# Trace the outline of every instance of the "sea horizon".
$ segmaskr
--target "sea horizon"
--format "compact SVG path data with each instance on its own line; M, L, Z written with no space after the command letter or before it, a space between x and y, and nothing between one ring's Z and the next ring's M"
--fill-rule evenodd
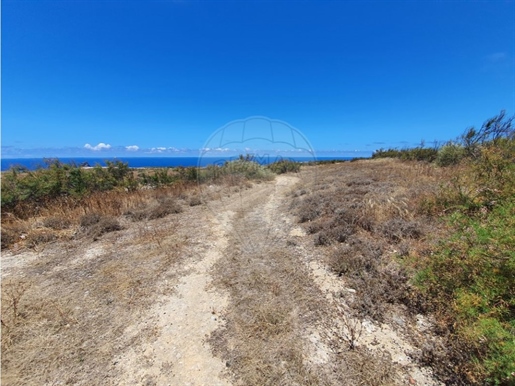
M48 167L45 161L56 159L65 164L74 164L79 166L92 167L97 165L106 166L106 161L120 161L128 164L129 168L150 168L173 167L203 167L208 165L217 164L236 159L240 156L231 155L233 156L208 157L196 156L190 156L184 157L176 156L158 157L156 156L144 157L63 157L1 158L1 171L8 171L11 167L20 166L32 170ZM298 162L323 161L348 161L358 157L341 156L299 157L284 157L273 155L260 157L256 157L257 162L266 165L277 161L281 159L286 159Z

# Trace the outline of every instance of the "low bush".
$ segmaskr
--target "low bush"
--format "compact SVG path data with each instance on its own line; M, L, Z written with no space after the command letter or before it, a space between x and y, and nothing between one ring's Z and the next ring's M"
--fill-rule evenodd
M36 247L39 245L48 243L57 239L57 235L54 232L46 230L36 230L29 232L25 240L26 245L32 248Z
M312 235L315 246L323 248L327 251L329 268L344 279L345 285L351 291L342 291L346 304L350 306L356 316L372 319L383 322L391 305L416 303L417 298L410 283L407 271L391 256L393 249L404 256L411 250L416 250L415 244L423 237L425 227L421 221L412 219L412 214L416 209L418 190L423 182L422 188L430 186L435 180L422 178L416 169L420 167L420 163L384 159L342 164L337 166L320 169L315 186L301 195L294 191L292 195L294 199L293 207L297 214L299 222L304 224L307 233ZM417 178L418 184L413 184L413 178ZM418 312L420 307L416 304Z
M53 216L52 217L48 217L43 220L43 225L48 228L50 228L54 230L61 230L68 229L71 225L71 221L68 219L63 217Z
M107 167L103 168L98 165L91 169L85 169L74 164L65 164L56 159L48 159L46 163L46 168L42 167L33 171L17 168L13 168L2 174L2 190L1 205L3 211L13 212L20 217L26 217L34 214L34 208L48 206L57 199L63 197L71 197L78 200L95 192L109 191L117 188L131 190L136 188L137 182L127 164L119 161L114 162L106 161ZM32 210L26 211L19 207L24 205L32 208Z
M276 174L282 174L290 172L299 172L301 167L299 163L292 160L284 159L277 161L268 165L267 168Z
M465 151L467 157L473 159L481 158L482 149L487 145L497 145L502 141L515 139L515 129L513 125L514 117L507 117L504 109L496 116L491 118L484 122L480 129L475 129L474 127L467 129L463 135L459 139Z
M463 153L467 156L454 170L454 176L429 203L424 202L424 209L441 216L448 226L448 232L439 242L430 255L416 262L419 269L414 281L422 293L431 301L451 332L454 355L465 379L474 384L506 385L515 383L515 131L512 125L513 118L508 119L502 111L500 115L485 122L480 130L468 129L462 137L462 147L447 149L453 161L454 151L459 150L459 158ZM458 350L467 355L458 354Z
M123 228L117 219L113 217L104 216L99 219L99 221L86 230L86 234L94 240L96 240L106 233L122 230Z
M125 212L126 217L127 216L133 221L153 220L165 217L171 214L181 213L183 210L181 206L177 202L174 198L170 197L162 197L157 200L158 202L155 204L150 205L144 208L133 209Z
M199 178L199 169L195 167L178 167L177 169L180 180L185 181L194 181L196 182Z
M418 147L403 149L379 149L372 153L372 158L398 158L404 160L433 162L437 157L438 153L438 149L434 148L426 148L423 144Z
M82 228L82 233L96 240L104 234L116 231L124 229L119 222L115 217L109 216L105 216L95 213L82 216L80 220L80 224Z
M400 218L394 218L381 224L378 228L378 232L382 233L388 240L394 243L398 243L406 239L417 239L421 237L423 233L421 228L421 224L416 221L408 221L404 219Z
M96 213L90 213L92 214L87 214L81 217L79 222L81 227L87 228L98 223L102 217L100 214Z
M402 267L394 262L387 263L388 259L384 256L385 246L381 241L373 241L354 234L346 244L339 245L328 258L329 265L334 272L345 278L345 285L356 291L346 295L348 304L361 318L370 318L383 322L388 303L389 304L406 303L411 293L408 276Z
M184 210L182 208L176 201L176 200L170 197L167 197L159 201L158 205L154 207L149 210L147 218L150 220L162 218L167 216L171 214L175 214L180 213Z
M72 164L65 164L56 159L45 160L46 166L33 171L20 167L14 167L2 174L2 190L1 201L2 211L10 213L21 219L28 219L35 216L39 216L42 210L65 202L65 206L80 206L93 196L114 191L121 194L132 193L143 190L158 190L162 187L178 187L184 189L195 183L203 182L226 184L232 186L246 184L251 180L270 180L274 178L274 173L271 169L259 164L252 156L240 156L239 158L216 165L211 165L205 168L188 167L168 168L160 168L136 171L129 168L127 163L106 161L106 167L96 166L92 168L86 168ZM278 172L298 170L298 164L287 161L274 166ZM116 205L113 199L112 204Z
M453 231L448 239L444 239L425 263L425 268L418 272L416 282L423 293L428 294L442 314L446 315L462 344L474 349L470 351L470 359L475 365L469 365L473 377L481 379L490 379L493 384L502 384L512 377L515 366L515 201L497 205L491 212L477 216L457 212L449 216L450 226Z
M443 167L455 165L459 164L465 157L466 153L465 148L460 144L452 141L441 147L438 151L438 153L435 161L437 165Z
M11 230L4 227L2 227L1 232L1 250L11 247L17 240L19 236L14 232Z
M192 206L197 206L202 204L202 200L201 199L198 195L193 195L195 196L191 196L189 200L189 205Z
M158 168L160 169L146 170L139 171L138 176L138 180L140 185L154 188L169 185L177 181L179 177L173 174L171 168Z
M269 180L273 179L273 173L268 169L264 166L259 164L252 156L246 155L248 156L241 156L237 159L232 161L226 162L224 164L221 168L221 175L225 176L229 175L234 177L238 177L249 180Z

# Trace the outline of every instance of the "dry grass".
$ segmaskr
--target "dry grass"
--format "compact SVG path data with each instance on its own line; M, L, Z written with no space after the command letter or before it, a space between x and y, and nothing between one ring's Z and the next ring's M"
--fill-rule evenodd
M225 328L216 332L211 341L217 349L217 353L222 356L230 370L243 385L267 385L318 384L316 374L305 365L301 333L299 315L302 315L302 323L308 323L317 319L317 299L321 294L314 292L306 273L296 264L292 264L288 256L281 250L267 250L250 256L246 254L244 259L236 249L231 257L218 264L218 284L229 290L234 305L226 316L227 323Z
M147 206L143 208L139 208L125 212L125 213L130 219L134 221L151 220L162 218L172 214L182 213L182 207L178 204L176 199L171 197L159 197L154 204L147 204Z
M301 195L298 190L293 193L291 209L312 239L314 245L320 249L320 257L342 280L342 284L353 292L342 291L342 299L349 308L347 312L358 320L369 319L382 323L391 323L395 313L408 311L407 319L415 314L429 312L428 305L422 296L410 283L410 273L406 271L418 256L425 256L433 243L445 229L434 217L426 217L420 208L435 195L443 181L449 181L454 170L438 168L430 164L387 159L369 160L317 168L317 181L313 189L304 189ZM421 363L434 367L437 372L449 374L446 363L452 348L428 349L434 345L416 332L412 332L413 343L421 349ZM409 255L410 264L405 266L402 259ZM347 335L342 338L348 342L353 340Z
M254 203L241 209L233 226L239 233L232 236L225 258L219 261L215 268L215 284L230 294L230 306L224 313L225 327L216 331L211 337L210 342L215 349L215 353L225 361L229 373L236 379L236 384L249 385L391 385L397 373L390 359L362 348L350 347L334 329L332 315L338 312L337 305L328 301L314 281L306 261L305 251L280 231L282 223L268 223L261 203ZM314 326L320 326L326 333L324 340L327 344L323 360L317 360L307 336ZM246 229L246 237L251 237L255 247L249 249L241 229ZM287 204L283 203L278 212L287 210ZM274 229L272 243L270 237L270 228Z
M57 239L70 240L78 232L84 233L82 228L91 226L93 224L83 224L84 219L89 217L91 221L96 222L95 217L116 218L127 213L131 218L137 221L161 218L170 214L180 213L182 209L180 202L182 197L187 198L191 192L195 192L196 184L180 184L162 188L132 191L114 191L94 193L90 196L79 200L69 197L64 197L56 200L44 207L26 209L27 216L17 217L9 213L2 213L2 249L14 248L19 249L26 247L33 248ZM92 237L97 238L107 231L120 230L105 223L105 231L98 229L96 231L90 230ZM17 212L24 212L19 207Z
M151 340L156 336L152 320L148 320L147 329L143 331L131 331L128 327L142 324L149 317L148 311L159 296L171 293L181 272L179 263L182 256L188 256L193 234L198 231L198 226L190 221L187 213L181 213L185 207L201 204L199 185L192 183L163 188L96 193L82 200L63 198L40 208L17 208L19 213L28 214L22 218L4 213L2 220L2 249L10 249L9 268L3 272L2 291L2 384L9 385L75 384L80 385L103 384L117 384L120 375L112 358L122 355L129 348ZM234 181L219 182L217 190L237 189ZM24 257L31 262L16 261L17 255ZM239 184L248 188L249 183L238 179ZM191 208L200 213L203 208Z
M43 226L50 228L54 230L62 230L67 229L71 226L71 222L69 219L55 216L51 216L53 217L48 217L43 220Z
M126 327L146 318L145 310L152 305L158 295L167 292L172 288L156 285L165 281L173 282L178 274L174 268L184 247L184 236L179 236L178 222L167 220L165 224L145 223L145 229L133 229L119 235L112 233L104 235L103 241L92 244L90 238L68 242L67 248L49 247L39 257L37 263L26 267L21 276L8 276L2 280L2 384L9 385L44 384L115 384L117 375L110 359L143 339L150 339L153 333L150 322L148 331L135 334L127 333ZM100 217L97 222L89 222L88 236L97 235L112 218Z
M88 236L93 238L93 240L97 240L103 235L107 233L122 230L123 228L115 217L100 216L97 222L93 223L90 227L85 230L85 232Z
M423 238L434 224L427 221L418 211L422 201L435 194L446 170L423 163L405 163L396 160L381 159L372 161L361 161L318 168L317 182L312 189L303 189L293 194L292 210L297 215L299 222L305 223L307 232L313 235L316 245L329 245L347 242L349 236L371 235L376 240L383 240L389 245L399 246Z
M98 193L80 201L62 199L39 211L36 216L20 219L5 214L2 218L2 248L11 248L16 253L35 254L38 258L25 266L22 260L14 275L3 273L2 289L2 385L81 384L116 384L117 374L111 358L143 340L152 338L154 331L149 320L148 331L126 332L127 327L148 317L146 311L159 295L170 292L179 272L177 266L180 254L185 250L187 236L175 217L160 221L163 216L181 212L180 196L187 193L190 187L180 186L174 188L121 192ZM122 214L134 207L141 208L146 214L137 224L130 224Z
M12 221L2 225L1 230L1 246L2 250L11 247L17 243L23 240L29 232L30 228L29 224L23 221Z

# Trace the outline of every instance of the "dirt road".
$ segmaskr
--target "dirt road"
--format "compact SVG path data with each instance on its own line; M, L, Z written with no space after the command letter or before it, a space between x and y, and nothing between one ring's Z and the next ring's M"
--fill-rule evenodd
M212 267L230 256L234 257L235 244L242 246L242 253L247 255L266 250L285 239L288 229L282 222L277 210L285 195L299 179L295 177L280 177L273 183L264 183L237 193L222 191L219 200L211 201L204 210L205 221L209 229L208 234L199 235L204 248L197 248L198 253L193 261L185 261L185 275L180 278L173 296L163 296L150 311L159 331L154 341L145 343L119 357L117 361L122 384L134 384L144 381L151 384L196 385L231 385L230 378L224 375L227 365L222 359L213 356L213 347L208 343L208 339L215 330L223 328L228 312L228 291L212 284L216 274ZM255 226L258 221L264 222L262 226ZM139 363L149 363L144 369ZM139 330L145 326L135 327L129 328ZM222 271L220 280L225 276Z
M436 385L429 371L416 365L408 354L415 350L406 337L393 327L345 317L345 305L338 300L340 291L348 291L343 280L330 273L290 210L291 196L298 183L314 176L306 175L279 175L274 181L227 189L205 188L211 199L204 205L187 208L184 213L141 225L127 223L125 230L107 235L94 243L75 242L65 247L57 243L40 251L8 252L2 258L2 277L8 286L3 300L12 302L19 289L19 303L27 307L26 316L34 319L33 336L12 335L10 346L4 350L2 383L6 385L55 385L59 384L102 385L286 385L405 384ZM42 308L34 311L29 305L38 301Z

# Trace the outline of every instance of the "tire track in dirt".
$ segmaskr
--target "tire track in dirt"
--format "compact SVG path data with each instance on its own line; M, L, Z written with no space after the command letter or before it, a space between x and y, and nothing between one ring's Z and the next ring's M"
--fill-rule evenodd
M303 338L303 330L318 319L321 293L314 285L302 255L291 242L294 221L287 211L287 194L299 180L298 176L280 175L271 183L262 184L258 188L243 193L234 218L234 232L230 235L227 253L215 266L215 283L217 287L228 291L231 296L224 317L227 323L213 333L210 341L215 349L216 354L224 359L228 365L228 370L237 384L246 385L285 385L318 384L323 378L320 373L306 358L307 339Z
M367 384L405 384L409 382L438 386L427 369L420 368L405 354L414 350L409 342L386 325L376 327L368 321L356 321L341 308L338 292L348 290L343 281L327 270L321 256L289 213L287 195L301 178L290 175L276 177L275 183L268 183L241 194L239 200L233 202L232 207L236 213L226 255L216 263L216 285L231 293L225 315L226 323L213 333L211 342L218 356L223 358L237 384L251 385L274 384L290 385L307 384L342 385ZM348 327L343 321L363 325L363 331L357 339L358 348L350 349L341 335L349 335Z
M229 386L228 382L220 376L225 365L211 354L211 349L205 340L221 323L219 316L227 304L227 296L211 287L211 267L222 256L227 245L226 232L231 229L231 220L234 213L226 210L215 219L208 212L210 235L201 234L207 244L205 253L196 261L189 263L185 268L186 274L182 277L173 296L159 300L150 312L154 321L154 327L158 334L155 340L118 359L120 368L125 375L120 384L168 385L211 386ZM132 329L141 327L136 325Z
M212 354L212 348L206 340L212 332L223 325L223 319L219 317L225 310L228 303L227 294L212 285L212 266L224 256L230 239L246 233L244 229L234 229L234 216L243 208L250 208L256 200L268 195L276 183L256 184L251 188L240 188L236 192L229 189L222 190L218 200L210 201L203 209L202 215L189 219L187 226L196 232L191 235L190 242L199 244L195 249L195 258L180 269L184 273L175 287L172 295L162 296L149 311L149 319L127 327L125 332L126 336L138 336L142 331L150 329L152 338L148 339L117 356L114 361L118 376L119 384L212 386L228 386L232 384L222 375L226 368L224 363Z

